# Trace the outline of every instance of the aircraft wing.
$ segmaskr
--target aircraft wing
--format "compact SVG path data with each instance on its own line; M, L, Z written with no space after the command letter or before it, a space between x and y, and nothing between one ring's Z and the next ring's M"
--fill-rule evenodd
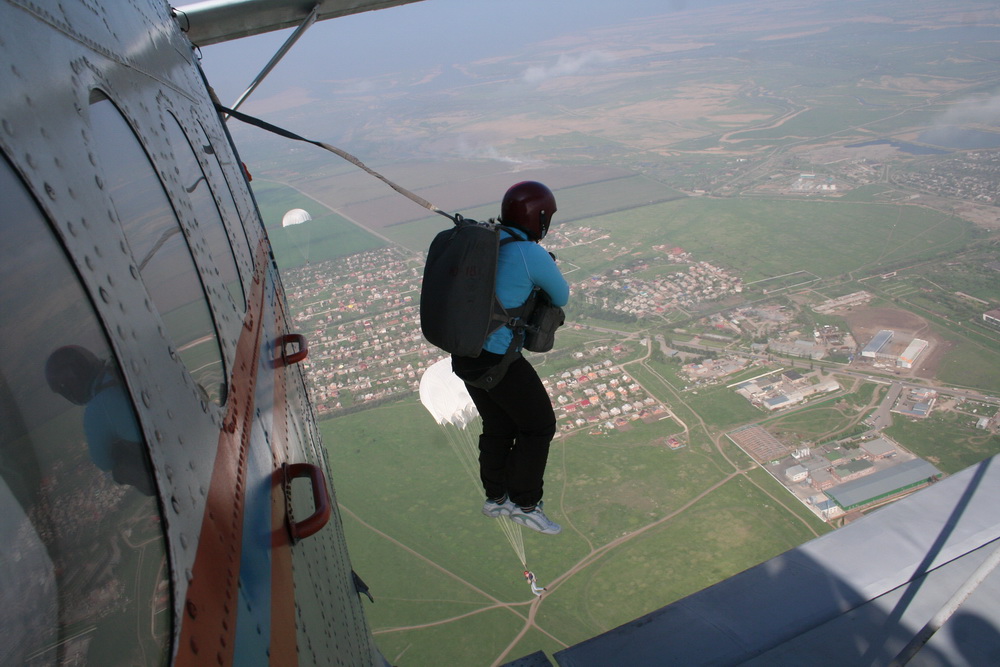
M193 44L205 46L277 30L298 26L309 16L314 7L318 7L316 20L324 20L411 3L418 0L295 0L207 0L174 9L178 22Z
M606 665L733 665L769 667L802 665L859 666L889 665L922 628L944 610L957 611L927 643L913 661L913 665L995 665L1000 654L1000 568L991 570L1000 541L1000 456L986 460L859 520L629 623L554 654L560 667L594 667Z

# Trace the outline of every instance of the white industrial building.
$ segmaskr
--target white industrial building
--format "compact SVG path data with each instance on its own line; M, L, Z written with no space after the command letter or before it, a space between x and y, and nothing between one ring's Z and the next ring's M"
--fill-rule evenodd
M911 342L899 357L897 362L898 366L905 368L912 368L915 361L926 349L929 344L927 341L915 338Z
M796 464L786 469L784 474L787 479L792 482L797 482L805 480L808 476L809 472L807 468L799 464Z

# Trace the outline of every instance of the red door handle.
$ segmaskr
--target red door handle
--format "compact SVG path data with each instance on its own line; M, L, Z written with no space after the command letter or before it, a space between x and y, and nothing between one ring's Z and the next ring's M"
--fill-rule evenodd
M319 466L307 463L300 463L290 464L284 463L283 468L285 481L284 488L289 533L293 544L314 534L324 527L330 518L332 511L325 478L323 471ZM294 478L309 478L311 483L314 507L314 511L311 515L300 521L296 521L291 510L291 483Z
M273 362L276 368L295 364L307 358L308 354L308 345L305 336L301 334L284 334L277 339L277 344L280 350L280 356ZM289 344L294 344L298 347L297 351L290 354L286 353L286 349Z

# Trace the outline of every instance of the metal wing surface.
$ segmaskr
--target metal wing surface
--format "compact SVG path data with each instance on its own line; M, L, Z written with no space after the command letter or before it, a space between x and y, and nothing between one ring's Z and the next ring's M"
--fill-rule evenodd
M272 31L300 26L316 8L316 20L324 20L411 3L420 0L321 0L314 2L307 0L207 0L175 8L179 21L192 43L201 46L206 46Z

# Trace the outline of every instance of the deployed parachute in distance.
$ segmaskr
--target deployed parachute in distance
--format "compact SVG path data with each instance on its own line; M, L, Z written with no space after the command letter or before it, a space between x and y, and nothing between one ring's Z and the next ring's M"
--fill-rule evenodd
M282 230L289 229L286 233L287 237L294 245L301 255L304 261L309 264L311 245L311 238L313 225L299 226L306 222L313 221L311 216L306 210L299 208L289 210L285 213L282 219Z
M311 216L305 209L295 208L297 209L292 209L285 213L282 219L282 228L304 223L313 220Z

